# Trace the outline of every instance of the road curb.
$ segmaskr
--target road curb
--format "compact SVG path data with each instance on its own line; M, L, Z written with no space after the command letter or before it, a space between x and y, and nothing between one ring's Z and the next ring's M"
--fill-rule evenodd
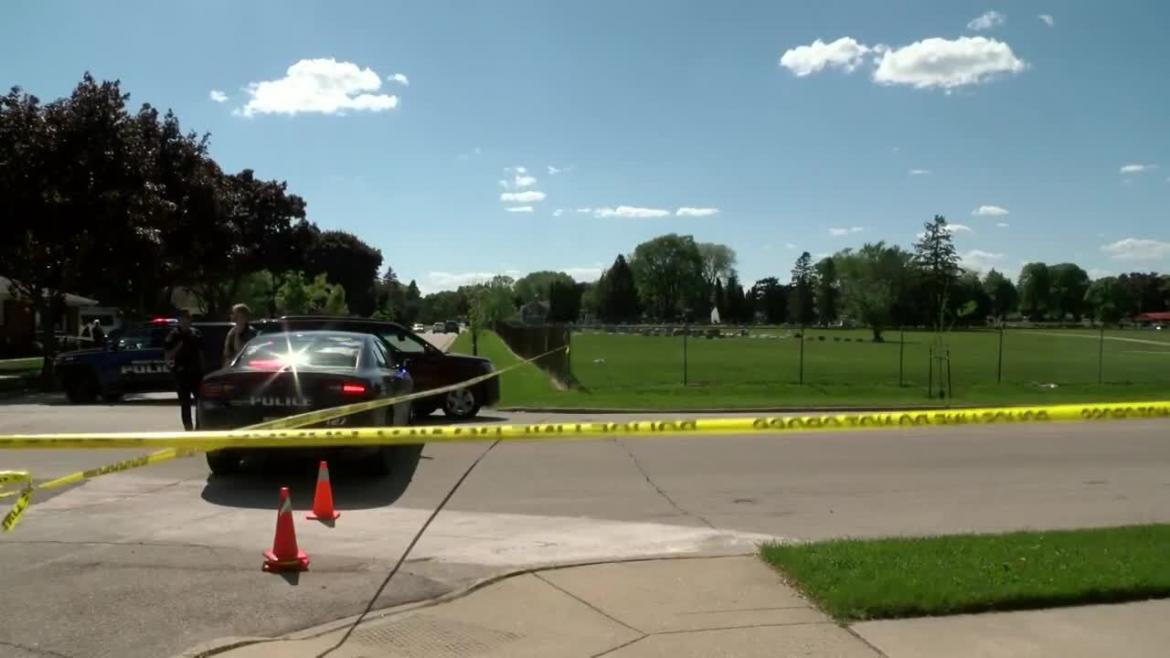
M641 556L634 558L603 560L596 560L540 565L507 571L477 580L466 586L438 596L372 611L365 616L364 623L435 606L463 598L485 587L519 576L536 573L597 565L669 560L695 560L750 556L757 553L736 552L732 553L705 553L682 555ZM207 658L249 645L280 641L311 639L352 625L361 615L353 615L348 617L275 637L231 636L217 639L202 643L173 656L172 658Z
M687 408L683 409L611 408L538 407L516 406L497 407L496 411L527 413L600 414L746 414L767 413L794 414L825 413L857 413L937 410L955 410L985 408L986 405L962 404L964 405L908 405L853 407L783 407ZM996 406L1007 408L1036 406L1027 404L1005 404Z

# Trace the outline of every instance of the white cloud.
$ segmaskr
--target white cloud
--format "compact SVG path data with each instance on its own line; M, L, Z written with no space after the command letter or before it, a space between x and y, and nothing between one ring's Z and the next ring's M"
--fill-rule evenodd
M1159 168L1157 164L1151 164L1131 163L1121 166L1119 172L1121 174L1139 173Z
M535 210L532 206L517 206L513 207L506 207L505 210L509 212L518 213L531 213Z
M975 232L969 226L959 223L948 223L946 228L951 234L960 233L965 233L972 234Z
M965 268L982 272L994 268L997 264L1001 264L1006 255L1000 253L995 253L975 249L959 254L961 263Z
M1006 17L996 11L992 10L972 20L967 24L967 28L976 31L987 30L997 26L1002 25L1005 21Z
M811 44L799 46L785 51L779 61L779 65L790 70L798 77L802 77L819 72L826 68L840 68L847 72L853 71L862 62L864 57L871 49L850 37L842 37L827 44L818 39Z
M559 270L567 274L578 282L588 282L595 281L599 279L604 269L600 264L588 267L572 267Z
M1093 279L1097 279L1112 276L1114 276L1114 272L1100 268L1089 268L1086 273Z
M910 169L908 172L910 176L930 175L933 171L926 169Z
M480 147L475 147L472 151L458 154L457 159L461 161L468 161L471 157L480 155L482 152Z
M718 208L679 207L675 212L675 216L690 217L702 217L715 215L719 212Z
M797 245L795 243L787 242L786 242L784 246L788 249L792 250L797 249Z
M1010 224L1006 222L999 222L995 224L996 227L1003 228L1007 228L1011 225Z
M920 88L938 87L949 90L959 87L985 82L997 74L1022 72L1027 64L1015 56L1010 47L1006 43L983 37L962 37L952 40L934 37L926 39L883 53L873 74L873 81L887 85L902 84Z
M603 207L594 209L594 216L601 218L615 217L626 218L655 218L664 217L670 215L669 210L651 208L624 206L619 206L616 208Z
M547 165L547 171L549 175L556 175L562 172L562 169L552 165Z
M409 87L409 80L405 74L400 73L396 73L387 77L388 82L389 81L395 82L405 87Z
M543 201L546 197L545 193L533 190L527 190L520 192L509 192L501 193L500 198L500 202L521 203L527 203Z
M1052 27L1054 26L1054 19L1052 15L1048 14L1040 14L1036 17L1047 25L1047 26Z
M303 59L288 67L284 78L251 83L245 88L251 99L239 110L242 115L250 117L259 114L288 114L309 113L338 114L349 110L374 112L394 109L398 104L398 96L376 93L382 86L382 78L370 68L359 68L356 64L328 58L315 59Z
M993 205L981 205L970 213L975 216L1004 216L1009 214L1008 210L1002 207Z
M222 103L226 102L229 98L226 93L220 90L212 89L209 93L209 99L217 103Z
M527 174L527 169L523 166L516 166L509 169L518 174Z
M509 269L499 272L470 272L456 273L440 271L428 272L416 282L422 293L428 294L442 290L453 290L465 285L471 285L489 281L495 276L502 274L516 278L520 277L524 273L514 269Z
M563 209L557 208L559 209L555 209L552 213L554 217L559 217L564 213Z
M1126 238L1101 247L1101 250L1117 260L1157 260L1170 257L1170 241L1162 241L1150 239Z
M498 179L498 184L501 188L508 189L510 185L509 181L508 181L504 179Z
M856 226L846 228L829 228L828 231L830 236L839 237L857 233L864 231L864 227Z
M583 207L585 208L579 208L575 209L575 212L579 214L587 214L593 212L593 209L588 207Z
M531 176L517 174L513 180L513 185L517 188L522 188L531 186L536 183L537 179Z

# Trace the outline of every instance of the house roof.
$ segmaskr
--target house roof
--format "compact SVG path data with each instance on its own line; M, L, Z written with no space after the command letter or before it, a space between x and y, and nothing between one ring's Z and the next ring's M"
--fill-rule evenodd
M95 306L99 304L98 300L93 299L70 293L65 293L64 297L66 306L73 307ZM17 297L12 290L12 282L8 277L0 276L0 301Z
M1134 319L1153 321L1170 321L1170 312L1148 312L1136 315Z

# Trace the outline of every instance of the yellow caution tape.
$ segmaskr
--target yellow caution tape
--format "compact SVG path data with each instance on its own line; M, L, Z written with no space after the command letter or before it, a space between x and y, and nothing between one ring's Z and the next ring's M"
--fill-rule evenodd
M0 486L27 481L30 479L30 474L26 471L0 471Z
M773 434L938 426L1170 418L1170 400L1134 403L1078 404L1026 407L1005 407L952 410L929 409L888 412L857 412L783 416L554 423L303 429L250 429L219 431L109 433L67 433L0 436L0 449L75 449L178 448L202 451L226 449L363 446L506 440L534 441L597 438L615 435L660 436Z
M503 368L454 384L400 396L369 401L309 412L249 426L241 430L297 428L392 405L429 397L472 386L499 376L509 371L531 363L562 350L568 353L570 346L562 346ZM22 496L3 521L3 531L9 531L18 523L29 502L28 498L33 490L49 490L99 476L133 469L198 454L205 450L185 448L166 448L151 454L88 470L76 472L18 491L0 493L0 499L18 495ZM27 472L0 472L0 486L10 481L4 479L4 475L10 473L21 475L21 479L10 480L14 482L32 479Z

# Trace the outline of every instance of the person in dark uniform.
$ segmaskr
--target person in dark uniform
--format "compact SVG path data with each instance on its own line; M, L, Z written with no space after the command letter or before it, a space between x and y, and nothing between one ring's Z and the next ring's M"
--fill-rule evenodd
M179 325L169 333L164 342L165 357L171 364L181 408L181 417L184 428L189 431L193 429L191 410L192 403L198 401L198 391L203 374L202 351L202 336L199 331L191 326L191 316L188 310L184 309L179 312Z
M99 319L94 319L92 323L91 336L93 342L93 346L100 348L105 346L106 339L106 335Z
M234 325L228 332L226 336L222 353L222 364L225 368L240 351L246 343L257 335L256 330L249 324L250 316L250 308L245 304L239 303L232 306L231 319Z

